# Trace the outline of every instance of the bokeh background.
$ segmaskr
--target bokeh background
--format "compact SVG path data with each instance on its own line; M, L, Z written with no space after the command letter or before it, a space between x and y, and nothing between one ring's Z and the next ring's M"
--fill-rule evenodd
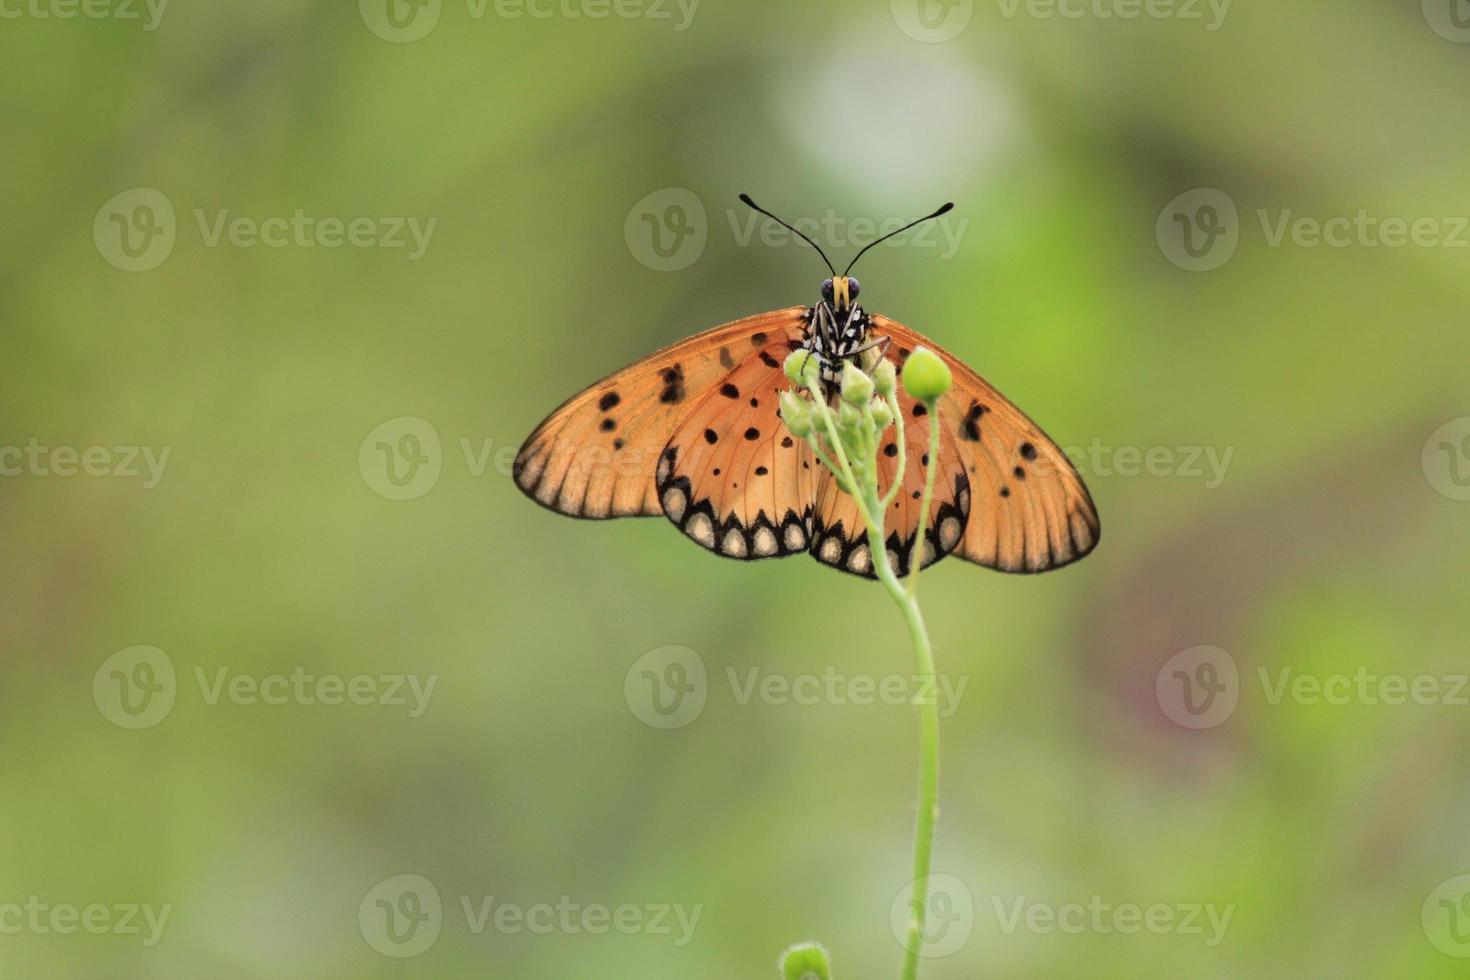
M542 416L576 389L656 347L730 318L813 300L824 267L788 236L766 236L735 199L743 190L851 255L880 226L956 201L943 225L874 250L861 265L865 301L961 354L1078 455L1105 525L1098 552L1058 574L1013 578L951 560L925 576L924 600L942 671L965 691L943 722L942 816L934 870L947 875L944 930L924 977L1454 977L1470 969L1466 548L1470 541L1468 5L1452 0L1267 4L877 0L853 4L364 0L88 5L29 0L2 5L0 476L0 977L19 978L773 977L781 948L807 938L829 944L840 980L897 976L901 954L889 917L907 884L917 726L908 704L852 704L841 683L905 683L911 658L897 615L876 587L800 559L745 565L709 557L658 520L584 523L539 510L509 480L509 455ZM671 717L650 701L672 662L705 671ZM752 677L784 684L832 675L813 703L743 691ZM581 911L624 907L628 930L583 928ZM515 924L542 902L575 910L548 929ZM699 911L691 934L656 910ZM169 912L160 931L126 906Z

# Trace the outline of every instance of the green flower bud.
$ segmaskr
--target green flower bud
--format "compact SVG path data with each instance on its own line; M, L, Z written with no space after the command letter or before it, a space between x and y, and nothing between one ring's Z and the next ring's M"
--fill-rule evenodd
M819 944L808 943L794 946L783 955L781 965L783 980L831 980L831 973L829 957L826 950Z
M810 351L803 349L794 349L784 362L784 371L789 380L798 385L805 387L816 381L820 371L820 360L818 356Z
M863 405L872 398L874 390L874 382L849 360L844 362L841 380L841 393L843 400L852 405Z
M861 414L850 402L844 401L840 406L838 416L838 425L840 430L847 432L856 431L861 422Z
M877 430L881 432L893 423L893 416L886 402L878 401L874 401L872 408L872 414Z
M932 403L947 391L952 383L952 374L947 364L936 354L924 347L918 347L910 355L905 364L902 377L904 386L909 395L922 402Z
M884 357L872 373L876 393L885 398L895 391L896 383L896 370L892 362Z
M781 417L786 427L795 437L804 439L811 433L813 426L810 407L807 401L787 389L781 392L779 397Z

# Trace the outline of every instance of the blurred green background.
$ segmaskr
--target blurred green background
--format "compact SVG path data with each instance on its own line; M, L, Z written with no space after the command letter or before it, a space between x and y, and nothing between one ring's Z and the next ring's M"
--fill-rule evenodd
M7 560L0 567L0 977L13 978L773 977L781 948L814 937L831 945L839 979L896 977L901 954L889 917L907 883L917 725L909 705L743 693L750 677L904 684L911 658L897 614L877 587L800 559L746 565L706 555L659 520L579 523L539 510L507 477L514 447L567 394L660 345L734 317L815 300L823 266L787 236L766 239L735 199L742 190L851 255L878 226L956 201L942 228L873 250L860 266L865 304L928 333L982 372L1078 456L1105 525L1098 552L1058 574L1014 578L950 560L925 577L925 605L941 668L965 693L943 724L942 816L935 865L951 892L928 977L1463 977L1470 952L1465 568L1470 522L1470 403L1467 399L1470 11L1457 0L1267 4L882 0L853 4L377 0L133 3L4 0L0 20L5 218L0 236L0 528ZM693 706L671 721L650 702L668 657L705 670ZM658 908L699 914L690 934Z

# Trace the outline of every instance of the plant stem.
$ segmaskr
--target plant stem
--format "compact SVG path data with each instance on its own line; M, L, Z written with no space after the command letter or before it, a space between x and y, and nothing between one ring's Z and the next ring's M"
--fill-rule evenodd
M938 812L938 767L939 721L932 647L917 597L901 583L883 554L882 531L869 524L869 545L875 556L875 567L880 580L903 615L914 651L920 695L914 701L919 710L921 728L920 769L913 856L913 891L906 953L902 975L903 980L915 980L926 929L927 899L926 880L930 871L934 835Z
M914 651L920 694L913 700L920 713L920 768L913 857L911 911L902 980L916 980L925 936L928 905L927 880L930 872L935 828L938 816L938 775L939 721L933 651L917 596L918 574L923 560L926 520L932 501L939 448L938 406L929 403L929 453L918 525L910 557L911 565L907 588L889 563L882 522L888 506L902 482L902 456L893 488L880 498L876 475L877 438L864 443L862 465L855 467L849 458L819 384L811 384L815 410L830 441L836 465L821 452L820 441L814 434L809 443L832 472L843 474L851 487L851 495L865 525L875 574L902 613ZM900 452L904 443L903 417L894 398L890 397ZM872 424L871 406L865 412L865 420ZM858 473L868 478L859 484Z

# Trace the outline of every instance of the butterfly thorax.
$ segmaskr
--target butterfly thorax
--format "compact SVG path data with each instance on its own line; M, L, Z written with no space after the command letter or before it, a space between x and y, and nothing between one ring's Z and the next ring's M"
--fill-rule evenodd
M834 383L840 378L843 363L865 348L871 320L860 305L854 304L844 309L836 309L824 300L809 311L804 347L818 356L821 364L821 375L826 382Z

